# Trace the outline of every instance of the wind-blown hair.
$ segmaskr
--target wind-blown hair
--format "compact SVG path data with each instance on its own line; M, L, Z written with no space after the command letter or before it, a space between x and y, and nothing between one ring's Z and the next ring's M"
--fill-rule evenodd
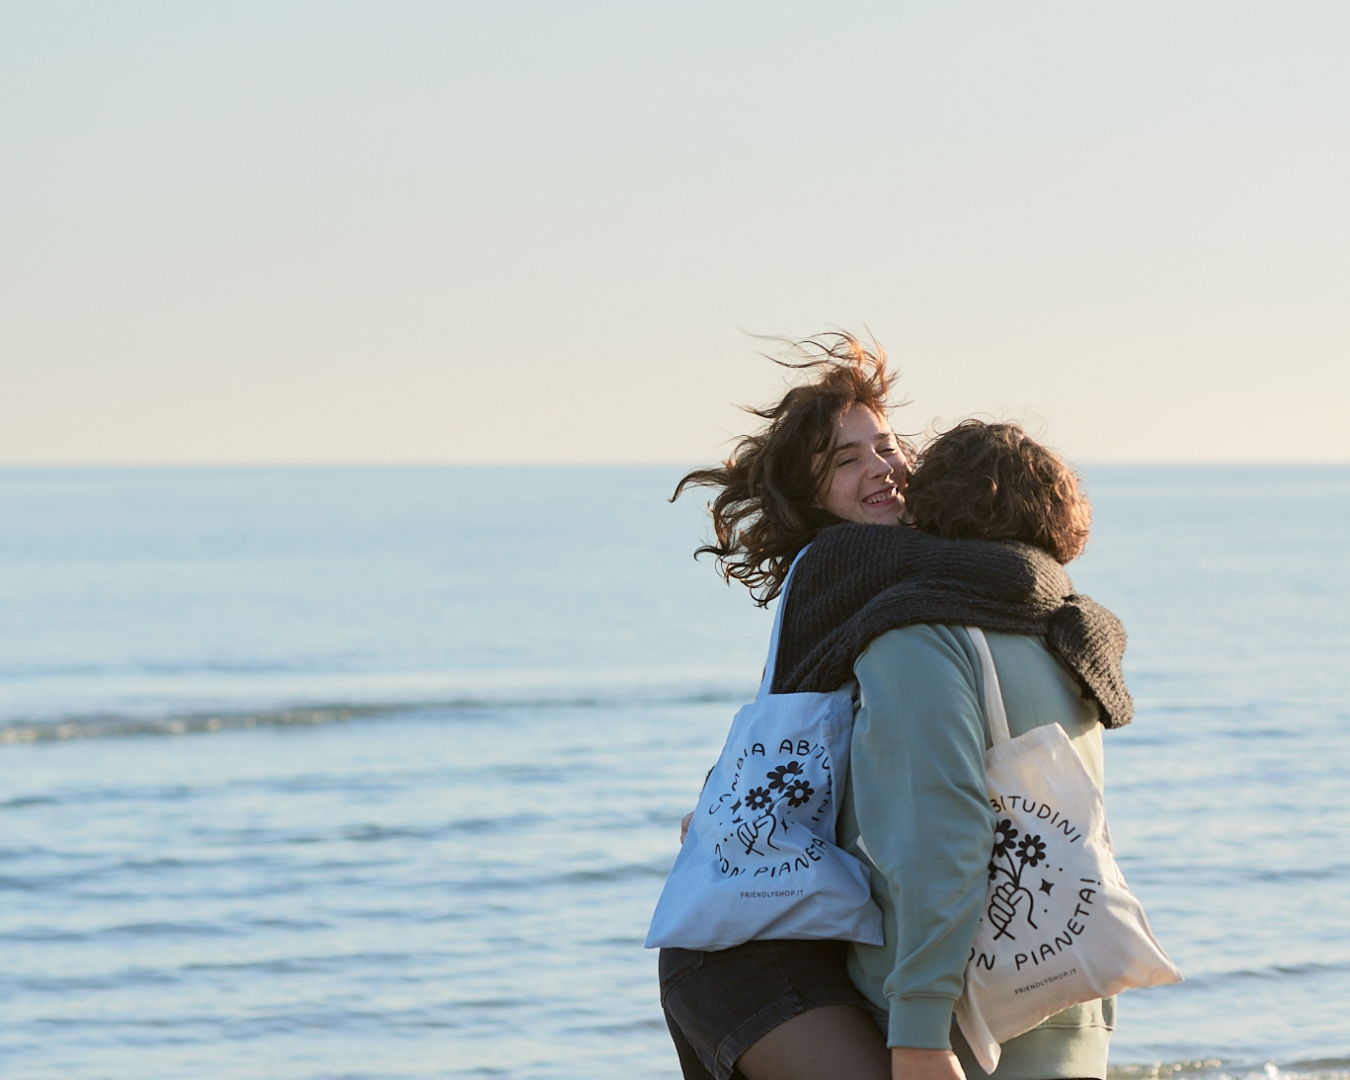
M1026 542L1041 548L1063 565L1080 555L1088 539L1092 510L1077 475L1055 454L1029 437L1019 425L966 420L929 443L922 451L905 493L906 506L918 529L944 538Z
M716 540L697 548L695 555L713 554L725 579L737 579L749 589L761 607L777 597L793 558L821 529L841 520L819 505L840 417L855 405L863 405L884 419L887 414L889 393L895 377L888 373L885 351L874 341L870 348L850 333L834 332L787 344L784 356L770 358L782 366L811 374L810 381L792 387L775 405L744 410L767 422L759 432L742 437L720 467L697 469L682 477L671 498L672 503L690 485L718 489L710 507Z

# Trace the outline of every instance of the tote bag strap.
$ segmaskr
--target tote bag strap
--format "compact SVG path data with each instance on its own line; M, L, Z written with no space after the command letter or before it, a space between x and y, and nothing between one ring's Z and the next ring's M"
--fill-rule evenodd
M756 700L768 695L773 682L782 623L787 601L788 591L793 575L798 564L809 549L809 543L794 558L779 594L762 681L756 696Z
M984 704L990 727L992 745L997 746L1010 740L1010 732L998 677L987 640L982 630L976 627L965 627L980 659L984 686Z

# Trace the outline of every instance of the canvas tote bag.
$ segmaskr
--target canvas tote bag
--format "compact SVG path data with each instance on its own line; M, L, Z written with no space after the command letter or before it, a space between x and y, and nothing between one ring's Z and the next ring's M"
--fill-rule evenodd
M763 678L755 700L738 710L721 755L704 785L686 837L660 896L645 943L647 948L666 947L715 951L758 939L830 939L882 944L881 913L871 898L868 869L835 844L837 804L845 783L853 721L853 684L830 693L770 694L788 589L804 548L790 569L777 606Z
M1000 1044L1027 1031L1065 1008L1131 988L1179 982L1182 975L1154 938L1142 908L1130 892L1114 859L1101 795L1062 727L1052 722L1011 740L997 675L986 638L978 628L967 628L981 661L992 746L986 753L987 792L997 818L988 892L954 1016L982 1068L992 1074L1001 1058Z

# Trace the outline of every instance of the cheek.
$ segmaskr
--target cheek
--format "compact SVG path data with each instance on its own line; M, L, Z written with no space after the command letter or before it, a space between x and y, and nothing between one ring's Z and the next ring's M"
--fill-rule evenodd
M857 479L846 471L838 471L831 478L824 506L838 517L848 519L855 510Z
M832 512L837 504L836 490L837 486L837 474L831 474L826 478L821 487L817 501L817 505Z

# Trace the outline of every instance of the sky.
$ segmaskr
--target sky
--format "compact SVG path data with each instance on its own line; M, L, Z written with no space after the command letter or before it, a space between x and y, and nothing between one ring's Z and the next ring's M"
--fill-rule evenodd
M971 414L1022 420L1077 462L1350 460L1350 375L1350 6L1341 3L1151 2L907 3L479 2L4 3L0 13L0 464L712 462L750 422L735 406L771 401L783 383L755 335L805 336L835 327L874 334L900 370L896 427L918 433Z

